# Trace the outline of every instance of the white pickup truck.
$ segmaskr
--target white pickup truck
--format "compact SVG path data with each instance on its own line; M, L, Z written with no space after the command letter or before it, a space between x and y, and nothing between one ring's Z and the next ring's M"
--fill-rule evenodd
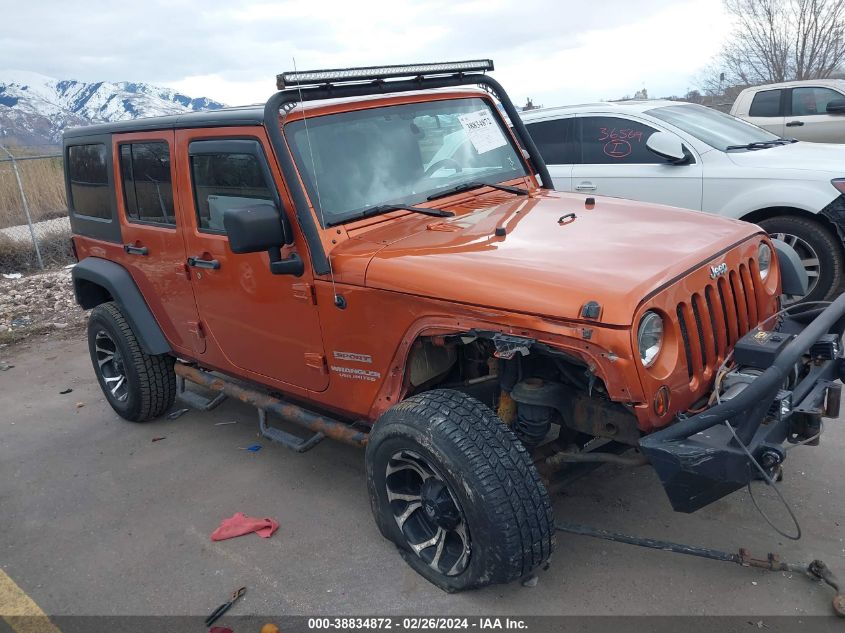
M845 79L825 79L788 82L751 87L741 92L732 106L731 114L765 129L778 136L795 138L799 140L824 143L845 143Z

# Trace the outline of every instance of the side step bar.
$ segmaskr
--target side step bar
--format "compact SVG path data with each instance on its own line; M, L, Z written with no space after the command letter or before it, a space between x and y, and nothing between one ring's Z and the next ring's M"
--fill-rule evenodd
M283 444L284 446L297 453L304 453L312 448L325 438L324 434L320 432L314 432L312 436L308 438L301 438L284 430L272 427L267 424L267 413L265 409L258 408L259 429L262 436L272 441Z
M297 452L304 452L326 437L358 447L365 447L368 439L368 432L356 429L347 424L313 412L298 406L242 386L224 378L185 364L177 362L175 366L175 373L180 379L189 381L208 389L252 405L259 409L259 421L262 433L271 440L279 441ZM313 432L316 436L303 440L281 430L268 427L266 421L266 413L271 413L286 421L299 425Z
M187 390L186 379L182 376L178 376L178 389L177 396L179 400L190 407L199 411L211 411L225 401L227 397L226 393L219 392L214 398L208 399L197 393Z

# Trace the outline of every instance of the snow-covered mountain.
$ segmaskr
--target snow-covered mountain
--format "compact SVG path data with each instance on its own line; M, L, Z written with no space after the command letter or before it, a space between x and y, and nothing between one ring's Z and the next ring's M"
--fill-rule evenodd
M103 82L89 83L72 80L60 80L30 72L0 70L0 140L25 145L57 144L61 142L61 133L64 128L89 124L221 108L224 104L205 98L192 98L174 90L144 83L122 82Z

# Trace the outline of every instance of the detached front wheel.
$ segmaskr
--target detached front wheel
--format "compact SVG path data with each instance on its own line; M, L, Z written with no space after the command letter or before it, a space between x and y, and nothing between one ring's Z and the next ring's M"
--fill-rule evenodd
M383 535L395 543L410 566L432 583L447 591L457 591L511 581L525 576L548 559L554 546L554 520L549 496L524 446L487 406L464 393L448 390L436 390L410 397L387 411L376 423L369 439L366 455L370 499L376 522Z

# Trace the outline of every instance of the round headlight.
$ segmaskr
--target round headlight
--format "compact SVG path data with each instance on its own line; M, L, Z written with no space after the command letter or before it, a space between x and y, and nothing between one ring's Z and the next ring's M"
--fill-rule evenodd
M758 248L758 266L761 279L765 280L768 276L771 265L772 250L766 243L761 243Z
M661 316L654 312L650 311L644 314L639 325L637 339L640 357L642 362L645 367L650 367L655 361L661 349L663 341L663 320Z

